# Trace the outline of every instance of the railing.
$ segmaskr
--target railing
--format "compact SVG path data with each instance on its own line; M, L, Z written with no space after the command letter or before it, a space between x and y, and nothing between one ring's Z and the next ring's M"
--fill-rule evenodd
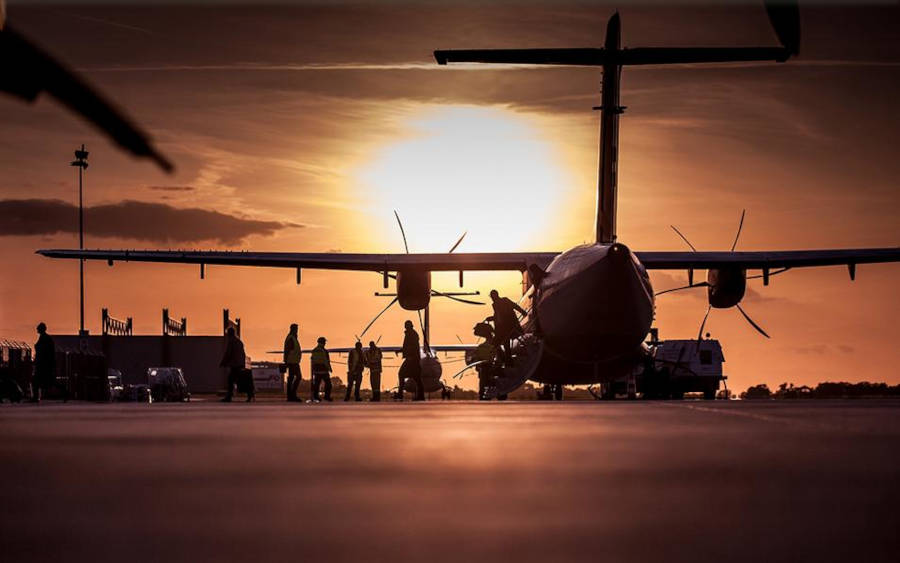
M162 313L163 321L163 336L187 336L187 321L185 317L182 317L180 321L170 318L168 309L163 309Z
M108 312L108 309L104 308L102 310L102 334L105 335L110 334L120 336L129 336L133 335L133 321L132 317L129 317L124 321L111 317Z
M240 338L241 336L241 321L239 317L233 320L230 319L230 314L229 309L223 309L223 334L227 333L228 329L232 327L235 331L237 337Z

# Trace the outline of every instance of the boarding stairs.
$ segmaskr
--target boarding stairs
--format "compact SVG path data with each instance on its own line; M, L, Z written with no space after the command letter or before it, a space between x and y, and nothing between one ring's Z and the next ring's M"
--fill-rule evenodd
M534 375L540 363L543 351L543 341L530 334L515 340L513 344L513 365L502 368L494 379L493 386L488 387L485 392L485 398L492 399L503 397L516 390Z

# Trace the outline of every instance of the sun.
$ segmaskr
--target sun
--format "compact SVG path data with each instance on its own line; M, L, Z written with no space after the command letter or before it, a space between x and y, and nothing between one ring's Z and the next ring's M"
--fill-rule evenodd
M496 107L453 106L423 108L409 117L406 126L407 134L376 149L373 158L358 168L355 180L373 224L383 225L384 240L402 252L402 244L392 211L397 210L404 224L411 252L446 252L464 231L468 233L459 251L495 251L542 250L547 244L547 232L557 221L559 206L572 183L561 163L555 147L543 130L539 116Z

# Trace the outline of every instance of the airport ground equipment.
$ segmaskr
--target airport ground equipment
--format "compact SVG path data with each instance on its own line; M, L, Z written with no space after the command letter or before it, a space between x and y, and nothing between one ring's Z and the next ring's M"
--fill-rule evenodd
M150 388L153 402L185 402L190 401L190 394L182 370L176 367L156 367L147 369L147 383Z
M13 402L18 402L23 398L32 378L33 366L31 347L28 343L4 339L0 339L0 400L5 398Z
M636 376L638 390L647 398L663 398L680 399L684 397L685 393L702 392L705 400L714 399L721 383L728 379L723 373L722 365L725 360L721 345L718 340L706 338L702 340L684 339L659 341L653 348L654 372L642 373Z

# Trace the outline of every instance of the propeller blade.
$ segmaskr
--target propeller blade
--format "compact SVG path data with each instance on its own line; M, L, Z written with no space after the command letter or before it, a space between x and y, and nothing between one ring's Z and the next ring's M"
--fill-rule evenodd
M462 303L474 305L485 305L485 303L472 300L463 299L458 297L440 292L436 290L432 290L432 295L434 296L443 297Z
M695 353L699 353L699 347L702 340L703 331L711 310L711 305L708 305L707 310L705 314L698 333L698 337L696 343Z
M732 252L734 252L739 239L744 221L746 209L745 208L742 212L741 218L739 223L739 227L731 249Z
M460 244L467 234L466 230L460 237L447 253L453 253Z
M675 292L687 289L697 288L704 287L708 287L709 284L706 282L701 282L697 284L684 286L665 290L655 293L655 296L663 295L663 294Z
M388 305L372 319L368 325L364 329L359 336L364 336L368 329L392 306L398 301L399 297L394 297Z
M697 252L696 248L692 245L688 239L673 225L669 225L681 238L691 249L692 251Z
M698 344L702 340L702 336L704 328L709 316L711 309L711 305L708 305L708 307L701 324L698 333L698 339L697 337Z
M430 348L428 340L429 336L426 332L421 310L417 310L420 327L422 338L423 347L425 348L426 352L430 352Z
M800 25L799 8L797 2L786 1L782 0L777 2L771 1L766 2L765 5L769 19L780 42L791 54L796 55L799 53L800 36Z
M753 328L757 330L761 334L767 338L770 338L770 335L765 332L759 325L752 320L742 308L738 303L736 307Z
M481 360L470 364L469 364L464 367L458 372L451 377L453 378L457 378L461 377L463 373L464 373L470 369L475 367L481 364L486 363L486 360Z
M405 252L409 255L409 250L405 233L405 231L398 213L395 209L394 213L400 229L404 244Z

